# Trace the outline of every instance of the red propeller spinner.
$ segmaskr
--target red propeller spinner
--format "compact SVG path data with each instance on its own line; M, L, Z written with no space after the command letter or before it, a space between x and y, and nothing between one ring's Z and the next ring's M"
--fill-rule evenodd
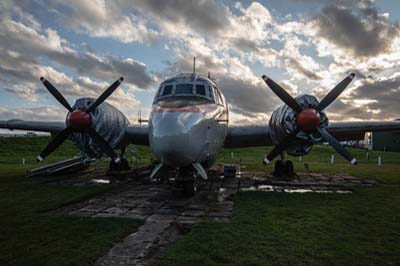
M309 109L305 109L300 112L296 114L296 118L298 127L299 127L306 132L313 132L320 124L320 119L321 119L320 115L318 111L312 108L307 108Z
M67 120L68 125L72 128L77 131L84 131L91 127L91 118L92 120L90 113L87 113L81 110L74 110L73 112L69 113Z

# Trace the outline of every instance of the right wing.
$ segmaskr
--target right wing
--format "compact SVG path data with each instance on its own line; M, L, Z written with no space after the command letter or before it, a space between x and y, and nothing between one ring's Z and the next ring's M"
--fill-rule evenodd
M362 121L358 122L336 122L330 123L326 130L338 140L340 141L353 140L363 140L366 132L391 131L400 131L400 121ZM265 146L269 146L273 145L270 135L270 130L269 126L256 126L250 125L248 126L230 126L228 129L228 134L225 141L224 146L231 148L248 147Z
M266 146L270 146L273 144L270 135L270 128L267 126L260 126L251 125L247 126L232 126L228 127L228 132L227 136L225 140L224 147L233 148L245 147Z
M128 141L130 143L137 145L149 145L148 132L148 126L129 125L125 130L125 135L124 139Z

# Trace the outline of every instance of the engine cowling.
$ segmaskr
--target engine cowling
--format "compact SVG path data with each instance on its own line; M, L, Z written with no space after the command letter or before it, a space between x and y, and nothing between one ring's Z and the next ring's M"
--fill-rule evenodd
M110 104L104 102L100 105L99 105L91 115L91 123L93 127L108 143L114 149L122 140L124 136L125 130L129 126L129 121L124 114L115 107ZM84 133L73 133L70 137L71 141L82 151L83 151L92 158L99 158L104 154L95 142ZM75 104L72 106L73 110L85 110L96 100L92 98L81 98L76 100ZM67 117L67 124L71 119L71 117Z
M297 120L305 121L307 124L318 123L321 127L325 127L328 125L329 121L324 111L319 112L319 116L312 114L307 111L300 114L302 116L297 115L295 111L286 104L279 107L273 112L269 121L270 133L271 138L274 144L280 143L284 138L284 137L292 132L297 128L299 124ZM314 144L324 141L323 140L322 136L316 131L311 134L307 133L306 129L299 131L294 140L289 143L286 150L288 154L295 156L302 156L308 154ZM302 95L295 98L299 105L305 110L312 110L316 108L319 103L316 97L309 95Z

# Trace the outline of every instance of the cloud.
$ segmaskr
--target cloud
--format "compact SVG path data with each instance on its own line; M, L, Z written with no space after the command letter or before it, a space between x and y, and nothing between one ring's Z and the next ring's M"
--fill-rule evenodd
M98 0L86 1L72 0L70 1L63 1L49 2L48 5L56 12L56 16L63 25L80 33L86 34L93 37L102 38L111 38L126 43L132 42L151 43L157 39L159 34L156 30L149 28L146 21L132 13L124 14L123 10L115 1L104 1Z
M224 29L229 23L228 17L229 15L229 9L224 6L219 4L212 0L193 1L181 0L168 0L164 1L150 0L135 0L131 1L127 1L125 5L132 5L143 13L151 16L152 20L155 20L161 27L165 26L164 29L171 27L178 27L180 28L188 26L193 32L199 31L206 34L213 33Z
M149 87L152 83L153 79L147 72L145 64L130 58L124 59L108 55L100 56L87 51L79 53L68 46L68 42L60 37L57 32L51 29L41 30L36 30L16 21L9 19L0 21L0 48L4 51L12 51L20 55L17 63L21 63L21 59L31 62L38 62L38 57L44 57L64 67L67 67L82 75L86 75L101 79L112 80L116 79L121 75L125 77L128 84L144 89Z
M333 43L338 47L348 52L357 57L370 57L391 51L393 48L392 44L394 39L399 36L399 27L398 23L392 23L387 16L379 14L377 8L374 6L373 1L361 1L357 2L345 1L337 1L337 4L330 4L322 8L321 14L315 19L315 24L317 28L317 35L326 39Z
M309 79L314 80L321 80L322 78L314 72L311 71L303 67L303 65L298 62L295 58L292 57L285 60L285 63L287 67L292 69L298 72Z
M43 107L26 108L6 109L0 107L0 120L17 119L22 119L34 121L61 121L65 120L66 116L66 112L65 112L63 107L55 107L49 106Z

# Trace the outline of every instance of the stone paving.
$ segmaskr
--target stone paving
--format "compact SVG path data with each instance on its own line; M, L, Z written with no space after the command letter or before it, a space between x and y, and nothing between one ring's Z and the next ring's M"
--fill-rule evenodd
M326 193L351 193L351 186L356 184L369 186L376 185L377 181L357 178L347 175L337 175L313 173L301 174L290 180L276 179L261 172L243 172L236 178L225 179L220 176L210 177L209 181L200 183L200 190L193 198L182 198L175 195L166 183L158 182L149 183L140 178L127 180L110 191L84 202L69 206L61 211L65 214L89 217L118 217L144 220L146 222L139 229L119 242L97 261L96 265L151 265L154 260L167 245L181 237L190 230L193 225L200 222L217 222L228 223L232 215L234 194L239 191L249 191L256 190L271 192L303 193L307 192ZM107 177L99 178L95 180L83 182L90 184L96 182L107 183Z

